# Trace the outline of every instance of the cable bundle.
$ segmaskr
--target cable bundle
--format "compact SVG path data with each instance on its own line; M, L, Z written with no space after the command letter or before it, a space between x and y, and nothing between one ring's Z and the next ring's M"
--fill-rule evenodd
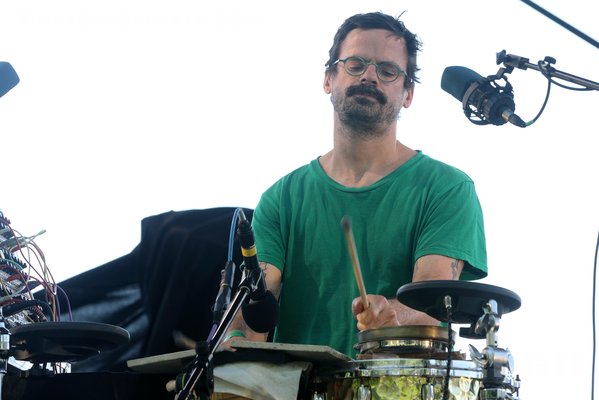
M36 238L46 231L41 231L33 236L24 236L11 227L11 223L0 210L0 306L8 328L25 324L49 321L56 321L60 319L60 308L57 294L60 289L56 284L46 262L43 252L35 242ZM34 291L44 289L45 294L43 299L39 299L34 296Z

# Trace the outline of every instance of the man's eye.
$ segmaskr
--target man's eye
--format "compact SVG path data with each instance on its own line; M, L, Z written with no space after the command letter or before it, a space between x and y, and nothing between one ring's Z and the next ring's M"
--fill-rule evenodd
M379 73L386 77L394 77L398 75L398 70L394 65L382 64L380 65L379 66Z

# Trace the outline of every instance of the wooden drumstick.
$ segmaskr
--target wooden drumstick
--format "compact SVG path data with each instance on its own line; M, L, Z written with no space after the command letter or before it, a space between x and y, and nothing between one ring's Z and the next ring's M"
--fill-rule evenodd
M358 287L363 303L365 310L369 308L369 303L362 275L358 256L351 225L351 221L348 216L344 216L341 220L341 226L343 230L345 235L348 248L353 267L356 280Z

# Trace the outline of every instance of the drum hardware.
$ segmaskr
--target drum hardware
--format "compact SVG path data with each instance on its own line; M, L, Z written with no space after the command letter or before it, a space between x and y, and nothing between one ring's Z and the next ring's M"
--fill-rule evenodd
M445 354L448 350L446 343L441 343L430 340L388 339L384 339L374 343L366 343L359 347L354 347L363 354L400 354L406 356L413 354L424 354L426 349L428 355L441 353Z
M443 400L449 400L449 390L451 367L451 355L453 351L453 341L450 341L447 356L446 374L445 379L443 391ZM448 335L450 335L452 331L452 299L450 295L445 295L443 299L443 304L445 308L446 312L446 316Z
M357 400L369 400L372 398L372 394L370 386L362 385L358 388L357 396Z
M476 323L474 330L477 334L486 334L486 346L481 353L474 346L469 345L471 356L474 362L484 370L483 386L481 398L485 400L498 399L517 399L520 385L519 377L513 378L512 374L514 369L514 361L509 349L503 349L498 347L497 331L500 325L500 317L498 314L498 306L496 300L489 300L483 307L484 313Z
M421 399L424 400L434 400L434 387L431 383L427 383L422 385L421 390Z
M499 327L502 314L517 310L521 304L520 296L506 289L495 286L473 282L461 281L424 281L407 284L399 288L397 294L397 300L410 307L423 312L443 322L447 322L449 327L452 321L456 323L468 323L470 327L460 329L460 336L473 339L486 339L486 346L481 353L474 346L469 345L470 353L472 360L483 372L482 385L479 396L479 400L519 400L520 377L513 378L513 358L509 350L498 347L497 331ZM448 359L448 372L450 359Z

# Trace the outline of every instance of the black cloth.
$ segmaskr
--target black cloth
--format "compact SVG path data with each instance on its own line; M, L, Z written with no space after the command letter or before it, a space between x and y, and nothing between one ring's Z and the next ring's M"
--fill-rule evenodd
M143 219L141 223L141 240L131 253L59 283L60 288L69 296L73 321L85 321L112 324L126 329L130 335L130 341L126 344L83 360L72 363L72 372L127 371L126 360L184 350L174 344L173 333L176 329L193 340L206 340L213 324L212 307L219 289L221 274L228 257L230 232L235 208L224 207L200 210L171 211ZM240 247L236 239L233 245L233 259L236 265L235 277L237 283L241 274L239 267L242 261ZM64 322L69 318L65 300L61 295L61 318ZM251 220L253 210L244 209L245 216Z

